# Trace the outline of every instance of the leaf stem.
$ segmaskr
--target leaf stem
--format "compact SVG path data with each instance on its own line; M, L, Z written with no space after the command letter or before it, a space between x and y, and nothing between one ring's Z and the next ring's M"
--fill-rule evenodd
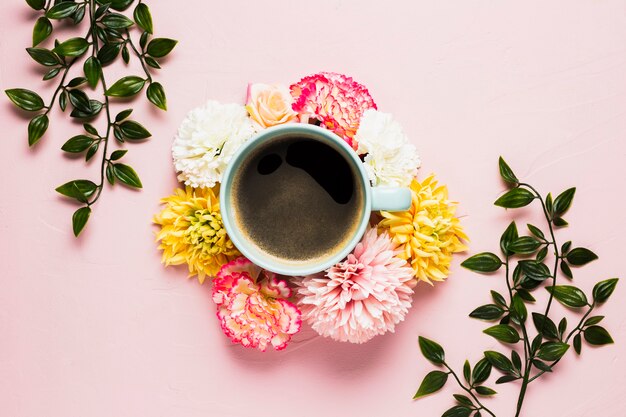
M470 395L479 407L478 410L483 410L487 413L493 417L496 417L494 413L484 406L474 394L471 389L467 388L460 380L457 375L449 366L445 361L443 364L448 370L450 374L454 377L461 389L462 389Z
M144 56L136 47L133 42L128 29L126 29L127 41L134 53L140 61L143 69L147 77L149 83L152 83L152 77L148 68L145 62Z
M582 327L584 322L595 307L595 302L591 304L591 305L587 312L583 316L576 327L570 332L564 342L567 343L571 340L572 336L574 336L582 331ZM541 371L532 377L528 382L529 383L533 382L536 379L543 375L547 371ZM561 359L561 358L553 362L550 366L551 368L558 364Z
M101 80L104 97L104 106L106 111L107 125L106 134L101 139L104 143L104 145L100 170L100 181L95 196L86 204L89 206L93 205L101 196L104 186L105 174L108 160L107 155L109 141L111 132L112 122L109 97L106 95L107 87L105 76L102 70L101 76ZM89 13L94 41L92 45L92 55L97 56L99 50L98 39L95 32L97 27L94 14L95 4L95 0L89 0Z

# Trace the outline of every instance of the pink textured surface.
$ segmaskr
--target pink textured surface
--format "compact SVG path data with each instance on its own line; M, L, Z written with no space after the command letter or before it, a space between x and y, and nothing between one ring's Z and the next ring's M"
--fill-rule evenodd
M156 134L148 144L130 145L128 160L143 177L144 192L108 188L83 236L76 241L70 233L71 206L56 195L53 187L86 173L84 163L61 156L60 145L80 128L58 115L53 116L51 132L33 152L26 147L26 119L1 99L0 116L3 132L0 171L0 251L2 259L0 306L0 415L13 417L118 416L382 416L437 416L451 405L452 383L441 394L414 403L410 400L424 374L432 368L418 353L417 334L434 338L446 346L448 359L459 367L466 357L475 362L484 350L501 347L481 332L485 325L467 318L467 313L488 299L488 289L503 287L503 281L462 271L457 256L450 281L432 288L420 284L410 316L395 332L360 346L330 342L305 329L286 351L263 354L232 345L221 333L208 287L186 279L182 268L162 269L153 240L151 216L158 208L158 200L177 186L168 154L172 136L188 109L210 98L225 101L242 101L248 81L288 83L319 70L346 72L367 85L382 111L393 112L419 149L424 162L421 177L432 171L450 188L472 241L470 251L497 250L498 236L513 215L490 205L504 188L497 176L497 156L504 155L521 177L545 192L579 186L569 218L572 226L558 233L562 242L570 237L596 251L602 259L577 273L577 284L589 291L595 281L623 273L624 200L626 109L626 4L620 0L586 1L492 1L402 2L393 6L381 1L258 2L150 1L158 35L180 38L181 43L158 78L167 88L171 110L165 114L138 103L136 116ZM529 389L524 416L623 416L625 407L626 287L622 282L612 300L601 311L618 344L601 349L585 348L581 359L569 354L555 373ZM40 74L22 49L29 44L32 16L22 0L4 0L0 17L0 89L22 86L41 91ZM517 387L500 385L498 398L489 402L499 416L511 416ZM541 225L533 209L520 212ZM97 165L87 168L95 179ZM109 70L109 80L122 73Z

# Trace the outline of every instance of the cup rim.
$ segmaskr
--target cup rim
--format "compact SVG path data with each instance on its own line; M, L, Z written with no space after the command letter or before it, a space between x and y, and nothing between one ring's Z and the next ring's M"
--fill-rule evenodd
M366 231L371 212L371 188L368 176L358 155L342 138L330 131L315 125L293 123L268 128L259 132L239 148L232 157L224 173L220 187L220 207L223 224L230 239L238 250L253 263L265 269L278 274L293 276L301 276L313 274L326 270L342 260L352 251ZM250 247L260 251L257 246L249 243L243 238L235 224L229 198L232 187L233 176L243 159L262 141L287 135L291 133L298 134L303 132L320 139L328 139L330 145L337 150L356 168L363 193L364 204L358 226L346 245L340 251L317 263L296 264L292 265L279 264L268 258L264 259L256 254Z

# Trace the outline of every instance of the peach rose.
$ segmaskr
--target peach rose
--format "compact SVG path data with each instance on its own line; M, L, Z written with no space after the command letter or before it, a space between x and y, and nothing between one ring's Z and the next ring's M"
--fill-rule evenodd
M259 130L278 125L296 121L297 115L292 108L292 97L289 90L286 86L256 83L248 85L247 102L246 108L257 130Z

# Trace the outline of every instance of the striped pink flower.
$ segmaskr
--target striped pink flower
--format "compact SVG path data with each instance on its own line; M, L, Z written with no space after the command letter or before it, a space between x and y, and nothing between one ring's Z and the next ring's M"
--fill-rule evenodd
M403 320L411 305L415 281L412 269L406 261L396 256L397 252L396 246L386 232L377 236L377 229L370 229L349 257L325 272L305 277L299 282L298 296L303 318L321 335L335 340L356 343L363 343L378 335L394 331L395 325Z
M239 343L246 347L256 348L264 352L270 344L275 350L281 350L285 348L293 335L299 331L301 326L301 314L297 307L287 300L292 294L285 281L279 280L274 273L263 270L244 257L240 257L222 267L214 280L213 299L218 305L217 314L223 331L235 343Z
M332 131L343 138L346 142L356 150L358 146L353 138L359 126L359 122L364 111L371 108L378 109L366 87L358 83L351 78L344 75L330 72L322 72L305 78L290 86L291 93L294 99L293 108L304 120L308 118L318 120L322 126Z

